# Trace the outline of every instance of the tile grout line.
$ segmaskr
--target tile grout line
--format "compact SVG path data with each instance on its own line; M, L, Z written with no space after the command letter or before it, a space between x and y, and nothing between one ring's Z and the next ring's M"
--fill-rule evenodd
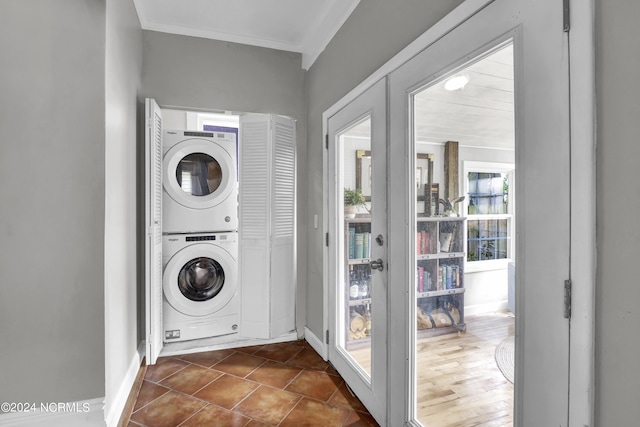
M289 416L300 403L301 402L303 401L304 397L303 395L296 403L296 404L292 406L292 407L282 418L278 423L276 426L280 426L285 419Z
M185 364L176 371L155 381L148 379L143 380L166 389L164 393L138 409L137 412L155 402L170 391L174 391L178 394L193 398L205 404L178 425L182 425L210 406L217 407L230 412L239 414L248 419L247 424L253 421L263 422L236 409L262 386L283 391L297 396L298 400L287 413L283 415L277 425L279 425L306 399L318 402L329 406L346 409L348 413L342 424L350 417L352 412L358 412L347 401L347 405L333 404L329 403L339 390L343 380L338 384L328 398L324 400L286 389L306 372L322 372L328 375L341 378L338 372L329 372L330 364L318 369L304 366L309 364L302 362L298 366L289 363L297 356L304 352L306 346L301 346L284 361L273 358L265 357L257 354L267 346L262 346L250 352L234 351L222 359L209 366L183 359L178 356L171 356L171 358ZM236 378L256 384L257 387L241 399L232 408L228 409L212 402L195 396L199 392L222 378L225 374ZM211 370L221 375L196 390L191 395L179 390L161 383L171 377L178 374L190 366ZM268 362L281 365L287 368L299 370L297 374L280 386L276 386L248 378L259 369L265 366ZM244 375L240 376L215 369L216 365L236 354L246 355L263 359L261 363ZM133 425L140 425L133 420Z
M220 375L208 383L191 394L189 396L199 399L208 403L212 403L199 398L194 395L196 394L213 383L217 381L223 377L226 374L220 371L215 371L221 373L221 375ZM210 369L212 368L208 368L206 369Z
M202 411L210 405L207 404L192 414L184 420L179 424L176 427L182 426L185 423L190 419L194 417L194 416Z
M148 406L168 393L174 389L170 388L167 388L169 387L161 386L169 389L162 394L147 403L136 410L132 412L131 416L132 415ZM149 382L156 385L160 385L150 381ZM143 384L145 380L146 381L147 380L143 379ZM134 406L135 408L135 403Z
M156 381L149 380L146 378L142 378L144 379L159 385L163 385L160 382L181 371L185 369L190 363L174 357L170 358L175 359L183 363L187 364L176 371ZM157 364L154 366L158 366Z

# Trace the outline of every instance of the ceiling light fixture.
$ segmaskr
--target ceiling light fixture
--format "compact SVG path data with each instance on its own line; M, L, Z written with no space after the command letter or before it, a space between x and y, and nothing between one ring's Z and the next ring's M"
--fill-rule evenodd
M445 81L444 86L445 90L449 91L453 91L463 89L469 81L469 77L463 74L461 75L456 75L450 78Z

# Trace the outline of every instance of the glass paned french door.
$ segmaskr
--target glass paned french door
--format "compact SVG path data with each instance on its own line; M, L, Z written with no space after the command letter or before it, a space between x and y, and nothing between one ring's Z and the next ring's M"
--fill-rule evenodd
M382 79L328 120L329 185L329 251L330 257L329 268L332 285L329 289L329 360L379 423L385 425L387 406L387 367L386 354L387 306L387 275L386 262L387 254L386 209L387 176L386 153L386 80Z
M389 155L389 246L390 283L403 285L389 292L390 334L389 348L391 425L400 425L406 421L431 427L474 425L494 421L499 425L568 425L569 329L562 308L564 280L569 276L569 137L567 50L561 10L554 1L494 0L389 75L390 146ZM504 263L500 272L467 271L469 203L498 217L505 208L501 177L486 194L501 201L484 201L464 190L463 162L467 161L515 164L515 198L511 200L517 212L515 252ZM497 221L483 223L483 233L476 238L487 257L495 259L508 252L499 227L507 225ZM496 350L508 338L512 340L510 355L513 373L505 374L497 364ZM515 314L506 308L509 291L515 293ZM550 329L535 321L542 316L554 325ZM508 260L515 264L513 279L509 277ZM493 177L480 177L493 184Z

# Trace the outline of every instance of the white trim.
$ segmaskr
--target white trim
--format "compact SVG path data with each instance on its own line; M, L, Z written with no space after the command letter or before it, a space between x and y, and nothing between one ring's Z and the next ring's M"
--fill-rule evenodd
M139 371L145 350L144 342L141 342L129 365L126 373L116 395L114 397L111 404L107 405L105 400L105 419L107 427L115 427L118 423L126 404L129 395L134 384Z
M571 256L570 274L573 283L570 343L570 376L569 425L573 427L594 426L595 368L595 351L594 338L597 249L596 230L596 154L595 59L595 22L594 0L571 2L570 20L572 27L569 33L570 45L570 68L571 90L570 94L571 118Z
M235 334L195 340L171 343L165 343L159 357L179 355L208 351L235 348L260 345L271 344L298 340L297 332L294 331L272 339L245 338Z
M510 173L515 171L515 164L513 163L476 161L466 160L463 163L463 169L465 173L470 172L499 172Z
M308 70L330 42L358 5L361 0L331 0L329 5L325 6L328 13L320 20L315 22L315 27L309 30L300 45L300 50L302 53L302 69ZM339 9L335 6L343 6Z
M148 30L194 37L204 38L285 51L298 53L302 54L301 66L304 70L308 70L330 42L358 5L361 0L330 0L327 5L323 5L323 12L312 24L312 28L308 29L303 40L296 42L290 42L257 37L244 36L240 34L187 27L180 25L174 25L156 22L149 19L144 15L146 2L134 0L135 9L141 26L144 30Z
M485 304L472 305L464 307L464 316L471 316L479 314L483 314L509 310L508 303L507 299L502 301L498 301Z
M504 259L495 259L491 260L471 261L473 262L466 261L464 272L466 276L466 274L470 274L490 271L503 270L507 270L509 262L514 262L514 259L510 258L506 258Z
M324 341L319 338L309 329L305 326L304 333L304 338L311 346L325 361L328 360L328 348Z
M515 164L503 162L492 162L465 160L463 163L462 185L461 194L468 195L469 191L469 185L468 174L472 172L487 172L491 173L498 172L508 174L509 178L509 212L505 214L479 214L467 215L467 226L464 234L465 244L468 249L468 225L470 221L504 219L508 220L509 233L507 242L508 246L508 258L493 260L486 260L468 261L468 252L465 258L465 273L468 273L501 269L507 269L508 263L514 260L516 249L516 219L517 211L515 203L516 198L515 175ZM463 212L468 212L470 197L465 197L462 206Z
M104 397L91 399L74 402L42 402L43 407L50 409L41 410L40 402L34 404L36 410L29 412L18 412L8 413L0 415L0 426L12 427L17 426L42 427L57 426L63 425L66 427L80 427L105 426L104 415ZM57 405L62 405L63 410L57 410L61 407Z
M383 65L362 82L325 111L322 116L322 144L324 145L325 138L328 133L328 119L363 93L381 79L385 77L411 59L423 50L447 34L450 30L467 20L495 0L466 0L444 17L392 58ZM329 266L328 262L329 256L328 247L324 245L323 259L323 333L328 329L328 298L329 276L328 272ZM329 230L328 194L328 150L323 149L323 171L325 179L323 179L323 220L323 237Z

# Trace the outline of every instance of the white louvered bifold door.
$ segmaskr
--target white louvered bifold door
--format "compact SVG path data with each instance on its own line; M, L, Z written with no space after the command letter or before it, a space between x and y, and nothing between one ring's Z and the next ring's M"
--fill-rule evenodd
M163 346L162 327L162 113L154 99L146 99L145 110L145 236L145 282L146 334L145 338L146 348L146 365L154 365Z
M293 120L271 115L251 114L240 117L240 132L239 181L240 207L239 230L240 244L239 257L241 304L241 327L240 332L241 336L269 339L295 329L295 255L294 251L295 233L295 124Z
M271 336L275 337L291 331L295 328L295 300L296 254L294 250L295 246L295 216L296 212L295 197L295 136L295 121L275 115L272 122L273 128L272 150L273 154L272 186L271 251Z

